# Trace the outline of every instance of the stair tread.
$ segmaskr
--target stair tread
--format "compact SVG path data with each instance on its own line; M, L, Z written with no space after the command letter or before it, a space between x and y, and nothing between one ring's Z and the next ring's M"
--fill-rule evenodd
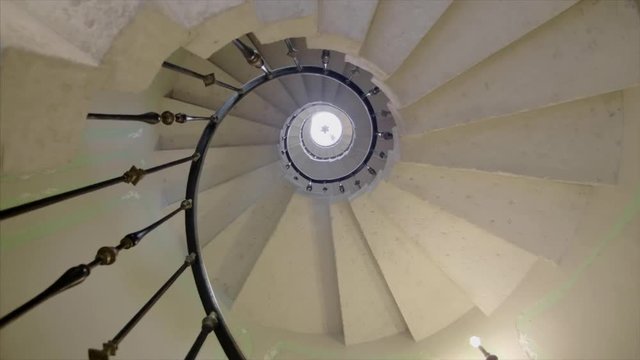
M229 43L209 57L210 61L238 81L245 83L256 77L263 75L262 71L248 64L240 52L233 43ZM297 106L293 99L289 95L280 80L267 83L255 89L256 93L275 107L281 112L286 115L290 114ZM254 48L254 45L246 35L239 39L249 46ZM267 64L273 67L271 60L267 55L261 53Z
M220 293L216 292L219 298L223 299L225 304L230 308L232 304L277 225L294 191L289 184L282 182L271 191L263 195L252 205L248 208L203 248L203 260L205 264L214 289L220 289Z
M231 115L227 115L217 129L210 145L214 147L277 144L279 136L279 130L270 126ZM181 124L174 123L170 126L162 126L158 128L159 138L159 148L163 150L184 149L195 149L206 124L203 120ZM215 111L175 99L163 98L159 107L174 112L182 112L189 115L202 116L210 116Z
M201 80L186 76L178 76L175 83L171 96L172 98L187 102L211 109L217 109L221 107L226 100L232 96L234 92L216 85L205 87ZM285 117L283 113L253 92L245 95L243 99L232 109L231 114L242 118L275 127L279 127L284 123ZM242 86L239 82L214 64L183 49L178 51L184 57L176 64L203 74L208 74L213 72L218 80L222 81L234 86Z
M624 128L624 118L622 108L622 92L608 94L584 99L508 116L473 123L417 136L408 136L401 139L403 161L450 167L473 169L587 184L617 184Z
M459 286L464 289L472 300L485 314L490 315L511 293L519 284L537 259L535 256L496 236L470 223L386 182L381 182L371 195L374 202L408 235L425 249L432 260Z
M341 329L337 281L331 235L328 205L303 195L294 194L272 235L246 281L233 306L233 312L242 313L266 326L280 328L303 333L339 333Z
M398 333L403 332L407 327L379 268L374 259L351 208L347 202L331 204L331 222L335 252L343 328L344 340L347 345L375 340Z
M602 1L598 2L581 2L532 32L408 107L401 109L407 133L416 133L445 128L478 120L501 116L610 92L633 86L640 82L640 19L637 15L637 4L632 1ZM411 83L419 83L412 78Z
M499 174L404 163L398 163L394 168L389 180L394 185L421 198L502 238L531 253L557 262L567 250L579 222L593 192L592 187L530 178L507 176Z
M421 250L417 244L389 219L366 194L352 201L351 205L367 241L412 336L417 342L446 327L472 308L473 304L465 293Z
M576 0L568 1L454 1L415 48L399 69L386 81L387 86L396 94L399 105L406 106L414 102L466 70L486 59L493 54L551 19L574 4Z
M201 172L199 186L200 191L205 191L217 185L271 163L278 161L278 150L276 145L264 145L262 146L252 146L222 147L209 149ZM161 185L165 203L169 204L183 199L188 177L188 168L182 167L174 167L163 171L154 178ZM160 150L153 153L154 161L158 164L189 156L195 151L191 149L183 150Z
M307 41L309 48L322 49L331 49L340 51L344 53L354 54L358 53L362 44L365 39L372 19L378 5L378 0L334 0L329 2L319 2L318 33L308 38Z
M428 1L416 0L405 0L403 1L380 1L365 41L360 52L360 56L372 63L379 69L378 74L383 80L396 71L438 19L453 0Z

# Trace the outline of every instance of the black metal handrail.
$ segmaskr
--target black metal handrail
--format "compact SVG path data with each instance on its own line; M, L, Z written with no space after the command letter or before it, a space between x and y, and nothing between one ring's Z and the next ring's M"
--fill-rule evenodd
M167 290L187 267L191 267L196 287L205 312L200 331L185 359L195 359L210 332L214 332L222 348L229 359L245 360L244 356L230 331L210 283L202 256L198 235L197 211L198 197L198 185L210 143L217 128L233 108L249 93L270 81L283 77L302 74L324 77L343 84L360 99L366 108L372 127L372 135L369 149L362 163L348 175L335 179L314 179L306 175L292 162L287 150L288 165L309 182L307 189L315 182L325 185L336 181L342 194L345 190L342 181L366 169L371 175L376 176L376 170L369 166L368 162L375 152L377 137L388 140L392 138L391 133L378 131L376 112L368 98L380 92L377 87L365 92L351 80L360 71L354 66L348 77L329 69L330 51L322 51L321 66L303 66L298 61L291 39L284 40L295 65L273 70L269 69L260 53L238 39L232 42L241 52L249 64L262 70L264 74L249 81L239 88L217 81L214 74L204 75L165 61L162 67L203 80L205 86L216 84L235 91L215 113L207 117L177 114L167 111L160 114L153 112L129 115L89 113L87 119L137 121L153 124L163 123L169 125L175 122L182 123L195 120L203 120L207 123L199 139L193 155L147 169L140 169L134 166L121 176L0 211L0 220L8 218L31 211L100 189L123 182L135 185L146 175L180 164L191 161L186 188L186 198L177 209L143 229L126 235L116 247L100 247L93 261L70 268L56 282L32 299L0 319L0 328L6 325L44 301L84 281L90 274L91 269L99 265L110 265L114 263L119 251L136 246L143 237L180 211L185 210L186 241L189 254L183 264L172 276L134 316L113 339L104 344L101 350L89 349L89 359L106 359L115 353L120 342ZM356 180L353 185L361 187L360 180Z

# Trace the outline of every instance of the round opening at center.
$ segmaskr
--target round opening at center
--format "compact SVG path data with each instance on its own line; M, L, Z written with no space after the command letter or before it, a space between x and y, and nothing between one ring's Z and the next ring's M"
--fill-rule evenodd
M330 112L325 111L321 111L312 115L310 121L310 135L314 143L320 146L327 147L335 145L341 138L343 130L341 121L337 116Z

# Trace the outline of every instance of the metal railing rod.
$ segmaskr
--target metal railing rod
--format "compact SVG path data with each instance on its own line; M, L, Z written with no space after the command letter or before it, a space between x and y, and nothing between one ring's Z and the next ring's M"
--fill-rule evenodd
M182 113L177 113L175 114L169 111L165 111L160 114L154 112L150 112L142 114L115 114L93 113L88 113L86 118L90 120L106 120L129 121L138 121L153 125L161 122L166 125L171 125L174 121L178 123L183 123L195 120L202 120L209 121L214 120L216 116L215 113L210 116L193 116Z
M124 182L125 183L130 183L135 186L145 175L154 173L170 167L190 161L196 160L200 156L197 152L192 155L147 169L140 169L134 166L120 176L55 195L30 202L6 209L0 211L0 220L6 219L45 207L69 199Z
M284 40L284 41L288 51L287 54L290 58L291 57L298 71L302 71L302 67L300 63L297 58L297 54L298 50L295 48L291 39L288 38Z
M181 275L187 267L191 266L196 258L196 254L192 253L186 257L182 265L177 270L154 294L111 340L103 344L103 348L101 350L95 349L89 349L88 354L90 360L103 360L115 355L119 345L122 341L129 333L158 301Z
M200 350L209 334L213 331L218 323L216 313L212 313L205 317L202 322L201 330L185 358L185 360L195 360Z
M271 76L271 71L266 64L262 55L255 49L247 45L239 39L235 39L232 41L236 48L241 52L248 64L263 71L267 76Z
M94 259L87 264L80 264L69 269L51 285L39 294L11 312L0 318L0 329L34 308L41 303L58 294L83 282L91 274L91 270L100 265L110 265L115 262L119 251L129 249L137 245L143 237L179 212L191 208L192 204L192 200L184 200L178 208L149 226L139 231L128 234L122 238L119 244L114 247L105 246L100 248L97 252Z
M196 78L203 81L205 87L207 87L214 84L228 89L239 93L240 89L227 83L217 80L214 73L206 74L201 74L194 71L172 63L166 61L162 63L162 67L185 75Z

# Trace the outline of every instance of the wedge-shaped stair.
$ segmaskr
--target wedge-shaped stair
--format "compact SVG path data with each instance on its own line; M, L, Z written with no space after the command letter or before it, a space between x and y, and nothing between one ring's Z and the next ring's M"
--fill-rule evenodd
M341 332L340 310L333 248L332 244L328 204L299 194L294 194L277 227L265 247L234 304L233 311L240 313L265 325L305 333L327 333L336 334Z
M211 56L209 60L214 64L238 81L245 83L258 76L264 75L261 70L247 64L243 56L233 43L229 43ZM283 84L279 81L269 82L255 89L255 91L260 97L276 107L281 112L286 115L294 111L297 107L296 103L290 96ZM255 45L246 35L240 39L247 45L255 48ZM270 58L261 53L266 61L269 67L274 68ZM286 56L286 49L283 49L283 55Z
M621 91L514 115L497 118L416 136L406 136L401 139L403 161L451 167L473 169L590 184L617 184L624 128Z
M283 181L271 191L260 197L256 203L251 206L213 239L203 250L203 257L212 285L216 291L221 289L222 298L230 308L266 244L277 225L293 193L292 187Z
M283 41L278 41L268 44L256 44L257 50L267 59L270 66L274 68L294 66L292 58L287 55L288 49ZM307 98L305 86L302 78L298 76L288 76L277 79L283 84L283 88L295 102L297 106L301 106L307 103Z
M279 130L271 126L230 115L227 115L217 129L211 141L210 145L214 147L245 145L255 145L274 144L278 143ZM170 126L162 126L157 129L159 134L158 147L162 150L185 149L195 149L198 142L206 125L206 121L195 121L182 124L174 124ZM180 112L194 116L210 116L216 111L170 98L163 98L160 105L161 109L171 111L175 113Z
M424 1L420 0L405 0L403 1L380 1L371 24L365 41L360 51L360 57L365 59L376 68L369 68L375 76L381 79L385 79L401 65L420 41L436 22L453 0Z
M637 3L633 1L583 1L513 44L497 53L402 111L407 133L416 133L445 128L482 119L510 114L610 92L633 86L640 82L640 22L637 9ZM420 83L412 77L411 84Z
M254 33L262 43L269 43L292 37L304 37L316 34L318 25L317 21L318 5L318 1L298 0L289 0L285 1L257 1L253 2L255 13L260 21L264 23L264 27Z
M318 34L307 39L307 44L309 48L323 49L334 49L347 54L357 54L365 38L375 11L378 4L378 0L335 0L331 1L323 1L319 2Z
M577 0L549 1L481 1L454 1L427 34L420 42L402 65L386 82L397 96L398 105L405 106L418 100L423 96L475 65L552 18L576 3ZM423 2L423 7L429 6L437 11L429 16L441 14L437 3ZM392 24L389 28L393 31L397 24ZM393 39L397 44L404 41ZM383 56L384 52L377 56Z
M371 196L376 204L415 241L421 245L446 274L467 293L475 305L488 315L492 313L511 293L522 280L536 260L535 256L492 234L460 218L426 202L413 195L385 182L381 182Z
M205 87L201 80L186 76L179 76L175 82L171 97L180 100L211 109L218 109L235 92L215 85ZM246 119L272 126L279 127L284 123L285 115L276 108L254 93L248 93L233 109L230 114ZM215 73L216 79L237 87L242 86L238 81L210 62L180 48L169 60L179 65L202 74Z
M199 184L200 191L207 190L217 185L271 163L278 159L277 147L272 145L264 146L249 146L212 148L208 152L203 167ZM183 199L187 181L187 170L183 167L175 167L166 170L156 177L156 181L160 181L166 205ZM193 154L194 150L190 149L182 150L168 150L156 151L153 155L154 163L161 164Z
M386 215L366 194L354 200L351 205L373 255L385 279L412 336L417 341L423 339L448 326L474 306L467 294L442 271L435 262L428 257L425 251Z
M375 340L405 331L406 325L371 251L349 204L345 202L331 204L331 222L336 260L344 339L347 345Z
M592 194L592 187L531 178L507 176L500 174L403 163L398 163L393 170L389 181L400 188L419 197L427 202L480 227L502 238L531 253L557 262L566 251Z
M264 194L269 192L282 181L279 163L272 163L227 181L207 190L199 193L197 202L198 220L198 233L200 244L204 246L260 198ZM175 217L171 222L174 230L184 238L184 221ZM178 202L169 206L173 208L178 207Z

